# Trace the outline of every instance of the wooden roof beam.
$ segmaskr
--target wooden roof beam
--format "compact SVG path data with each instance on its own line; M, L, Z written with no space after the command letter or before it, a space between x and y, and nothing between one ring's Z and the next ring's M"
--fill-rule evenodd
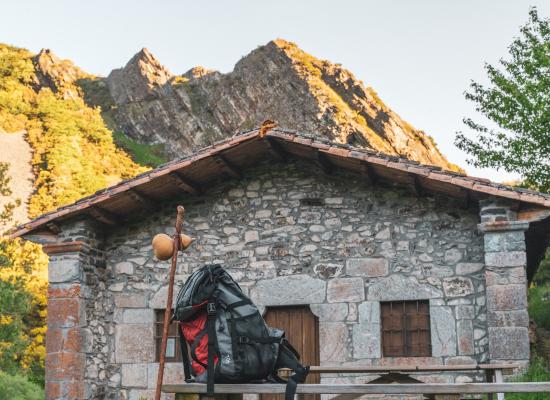
M469 190L462 188L460 191L462 195L462 197L460 200L460 207L465 210L469 208L472 203L472 201L471 196Z
M150 210L153 210L158 208L158 204L155 200L139 191L135 189L131 189L126 192L131 199L138 203L143 207Z
M361 174L364 178L369 186L375 186L378 180L378 177L372 166L368 163L366 162L362 162L361 165Z
M112 213L104 209L97 206L91 206L88 210L89 215L93 218L102 223L106 225L113 226L119 225L121 222L119 217Z
M276 139L270 137L266 137L265 140L268 146L270 154L271 153L272 154L282 162L286 162L288 159L288 154L280 143L278 143Z
M58 235L61 231L61 229L59 226L59 225L54 222L48 222L46 225L46 226L54 235Z
M407 186L416 197L420 197L423 193L423 189L420 183L420 179L419 179L418 175L409 173L408 176L408 181Z
M326 174L332 174L334 170L334 165L326 154L316 149L314 153L315 160L316 164L318 164L325 173Z
M237 178L238 179L242 178L242 173L240 169L235 165L226 159L223 155L219 154L215 154L214 156L213 154L213 159L220 168L223 171L233 178Z
M171 181L178 187L182 190L188 193L195 194L201 194L202 190L199 185L187 178L185 178L177 172L171 172L168 176Z

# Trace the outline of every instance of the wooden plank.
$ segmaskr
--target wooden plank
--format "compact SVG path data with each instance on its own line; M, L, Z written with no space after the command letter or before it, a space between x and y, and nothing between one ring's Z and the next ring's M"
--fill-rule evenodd
M536 382L532 383L482 383L452 384L447 383L431 384L420 383L416 384L298 384L297 389L297 394L426 394L472 394L495 393L529 393L550 392L550 382ZM266 383L267 384L216 384L215 393L251 393L255 394L272 393L284 393L287 385ZM163 393L206 393L206 384L187 383L185 384L169 384L163 385Z
M533 222L542 220L550 216L550 210L543 208L528 208L524 209L520 209L518 212L517 217L518 220Z
M403 372L428 371L463 371L482 370L513 369L521 367L521 365L508 363L504 364L473 364L451 365L399 365L377 366L311 366L309 370L321 373L367 373L390 372L394 372L398 371Z
M502 383L503 381L503 379L502 370L498 369L496 370L495 371L495 382L498 383ZM499 392L498 394L497 392L497 400L504 400L504 393Z

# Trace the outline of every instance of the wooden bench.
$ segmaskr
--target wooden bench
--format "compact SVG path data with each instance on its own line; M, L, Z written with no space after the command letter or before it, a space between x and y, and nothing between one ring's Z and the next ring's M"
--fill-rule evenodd
M503 372L513 370L519 366L515 364L470 364L466 365L429 365L355 366L350 367L336 366L331 367L321 366L311 366L310 371L314 373L331 374L367 374L380 375L366 384L299 384L297 394L333 394L346 395L346 400L366 394L420 394L435 398L459 398L460 394L488 394L489 399L493 399L493 394L497 392L499 400L504 399L504 393L523 392L550 392L550 383L503 383ZM412 377L410 373L427 372L452 372L454 371L479 371L484 373L488 383L438 384L426 384ZM229 400L228 394L231 400L237 400L241 394L269 394L284 393L285 385L268 383L266 384L217 384L215 389L218 400ZM188 383L184 384L163 384L163 392L168 393L176 393L176 400L190 400L206 393L206 388L205 384Z
M414 394L423 395L430 394L439 395L482 394L499 393L521 393L550 392L550 382L537 382L535 383L486 383L446 384L442 383L434 384L307 384L299 384L297 388L297 394L354 394L358 395L375 394L393 394L397 395ZM285 384L215 384L216 395L239 394L283 394L285 390ZM206 384L187 383L185 384L169 384L163 385L163 393L176 393L176 400L190 399L190 395L201 395L206 393Z

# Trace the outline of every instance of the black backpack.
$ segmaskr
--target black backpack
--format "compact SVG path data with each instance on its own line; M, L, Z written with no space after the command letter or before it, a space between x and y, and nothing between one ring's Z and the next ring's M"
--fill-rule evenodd
M179 334L186 382L207 382L207 395L214 396L214 383L277 382L286 382L285 400L292 400L296 391L297 383L304 383L310 368L299 364L300 356L285 338L285 334L281 329L268 327L257 308L228 273L219 265L205 265L190 276L178 294L172 319L179 321ZM285 381L277 375L277 371L282 368L289 368L295 372Z

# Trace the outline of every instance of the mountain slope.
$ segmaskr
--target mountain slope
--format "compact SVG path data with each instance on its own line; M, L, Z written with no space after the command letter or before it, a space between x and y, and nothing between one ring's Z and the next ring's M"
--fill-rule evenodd
M131 177L144 169L134 163L126 153L118 148L113 141L112 133L106 126L98 110L87 106L81 96L81 89L74 83L89 76L68 61L60 60L48 51L43 51L36 56L26 50L0 44L0 129L8 133L25 131L25 138L32 148L32 164L34 176L34 186L28 209L29 216L33 217L78 199L123 179Z
M258 48L240 60L231 73L225 74L197 67L180 76L173 75L146 49L141 50L123 68L112 71L106 81L115 107L114 120L119 129L139 141L147 143L164 143L166 151L172 157L184 154L240 131L257 126L265 119L275 119L282 127L316 133L332 140L399 156L449 169L458 169L444 158L428 135L412 127L382 102L372 88L366 87L349 71L336 64L317 59L301 50L294 44L278 39Z
M188 154L199 148L243 130L251 129L266 119L274 119L283 127L319 134L335 141L399 156L448 169L459 169L444 158L428 135L412 127L382 102L372 88L366 86L340 65L318 59L306 53L293 44L279 39L258 48L240 60L232 72L225 74L197 67L181 75L175 75L166 68L146 49L141 50L122 68L113 70L107 78L97 77L83 71L68 60L63 60L47 49L34 56L26 50L0 44L0 128L7 132L26 131L25 137L33 151L34 188L29 204L29 215L33 216L68 203L143 170L137 164L155 166L171 158Z

